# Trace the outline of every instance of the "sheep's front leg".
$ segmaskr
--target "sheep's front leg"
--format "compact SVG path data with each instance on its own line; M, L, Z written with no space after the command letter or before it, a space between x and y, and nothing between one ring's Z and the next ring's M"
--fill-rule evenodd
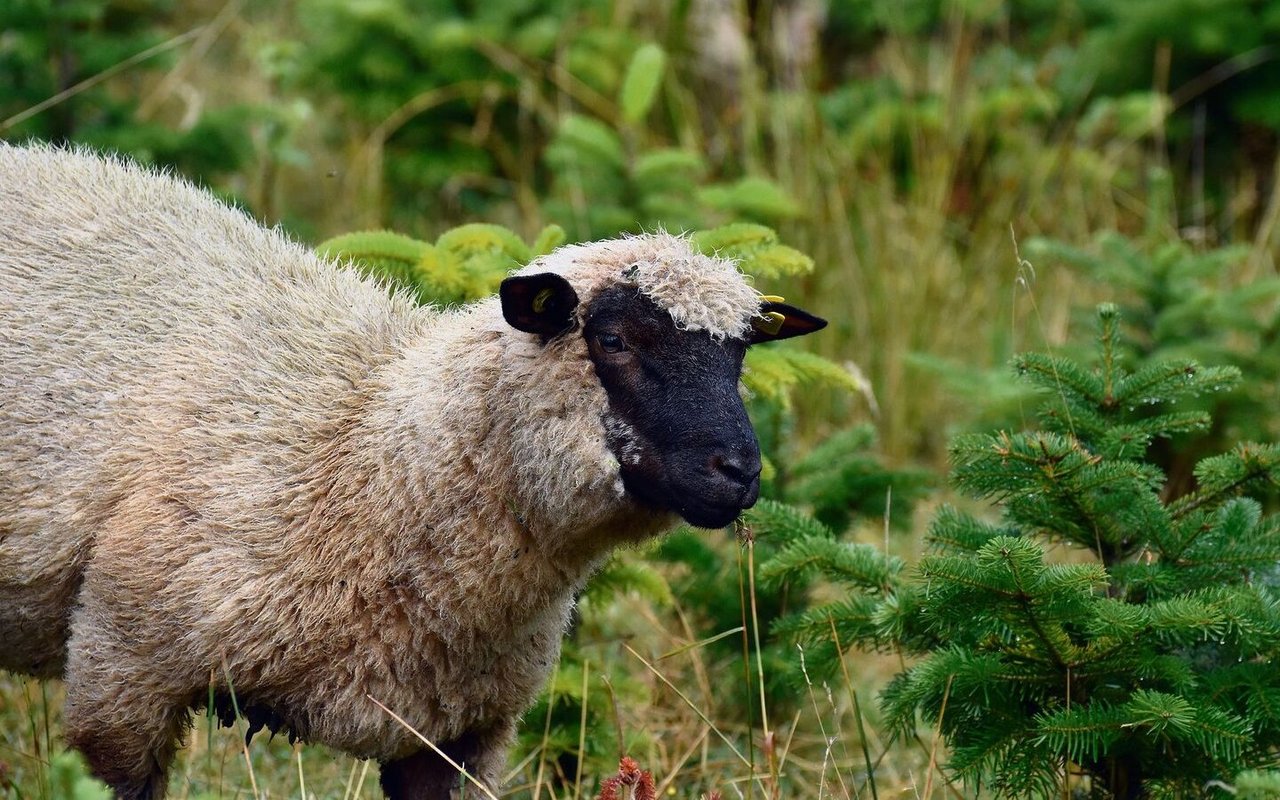
M164 628L172 613L164 606L165 570L161 559L150 548L175 540L178 521L146 496L139 495L121 502L116 515L103 524L80 588L79 605L72 617L66 672L65 734L70 745L84 754L93 773L109 785L119 800L156 800L165 796L168 770L188 724L190 701L200 688L199 677L183 680L184 671L199 676L199 671L181 669L184 654L173 632Z
M450 764L431 749L426 748L411 755L381 764L381 784L388 800L450 800L454 798L480 796L473 786L467 786L465 792L461 789L466 779ZM496 791L500 781L508 747L514 732L514 723L506 723L480 731L471 731L452 741L439 745L440 749L470 774L491 790Z
M164 797L168 770L188 720L188 710L133 661L136 657L128 645L103 630L75 631L70 641L71 656L66 676L65 734L69 744L84 755L93 774L108 783L118 800L157 800Z

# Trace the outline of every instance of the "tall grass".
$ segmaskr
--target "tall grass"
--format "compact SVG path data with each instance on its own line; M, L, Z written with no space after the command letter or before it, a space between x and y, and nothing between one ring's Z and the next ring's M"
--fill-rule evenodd
M628 642L599 644L600 667L583 675L598 687L608 687L610 675L640 674L649 686L649 703L616 705L618 730L646 732L644 750L627 753L654 775L659 797L697 798L719 792L721 797L848 799L896 794L933 783L947 785L926 752L913 741L895 743L873 733L878 721L855 698L869 696L883 668L845 670L838 685L816 684L806 678L805 703L761 731L725 711L742 669L763 669L750 653L744 663L710 658L706 648L713 640L695 640L677 607L668 615L641 606L644 633ZM169 795L180 800L223 798L290 798L340 800L382 797L377 785L377 766L315 746L293 745L262 733L246 744L244 722L223 730L208 716L197 714L171 772ZM105 800L110 794L88 775L83 762L60 741L61 686L0 674L0 798L20 800ZM548 762L541 750L514 753L502 798L594 798L605 775L565 773L563 764ZM578 739L615 737L614 730L587 729L584 716ZM744 574L747 619L756 600L753 578ZM796 648L796 660L803 665L804 650ZM758 711L768 715L763 694ZM466 796L485 796L469 789Z

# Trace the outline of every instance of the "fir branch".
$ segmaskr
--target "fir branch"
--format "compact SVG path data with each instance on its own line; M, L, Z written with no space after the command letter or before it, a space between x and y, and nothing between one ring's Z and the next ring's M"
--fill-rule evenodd
M1097 452L1105 458L1138 460L1146 457L1146 449L1154 438L1167 438L1175 435L1191 433L1207 429L1211 421L1207 413L1195 411L1162 414L1133 422L1112 425L1095 437Z
M1127 718L1124 727L1141 729L1148 733L1192 745L1207 752L1212 758L1231 760L1239 757L1244 748L1250 746L1252 729L1245 719L1211 706L1193 704L1183 697L1154 691L1138 690L1123 708Z
M871 545L839 542L824 536L810 536L792 540L776 555L762 565L759 572L760 578L765 585L774 588L786 581L795 578L804 579L819 575L866 590L887 591L901 571L903 564L899 558L885 555Z
M811 516L796 508L773 500L763 499L744 514L744 520L757 536L787 541L825 539L834 541L835 535L833 531Z
M1264 728L1274 731L1280 728L1280 687L1270 686L1263 686L1255 684L1249 687L1245 701L1247 718L1250 724L1256 729Z
M785 411L791 408L791 393L795 388L812 386L827 387L851 394L861 393L865 387L853 373L836 363L815 354L783 346L766 348L753 348L748 353L741 381L752 396L777 405Z
M1119 366L1117 362L1117 352L1119 341L1120 310L1116 305L1109 303L1099 304L1096 312L1099 323L1099 334L1104 390L1101 400L1095 404L1104 413L1114 410L1117 406L1115 395L1116 385L1119 378Z
M1269 651L1280 645L1280 602L1263 589L1249 585L1220 585L1206 587L1147 605L1153 628L1163 639L1181 644L1212 640L1223 645L1229 637L1237 649L1250 654Z
M1045 660L1062 669L1076 660L1079 650L1062 627L1062 620L1073 619L1086 612L1095 586L1105 583L1105 574L1098 565L1043 565L1043 554L1038 545L1024 538L999 537L980 548L974 559L961 556L930 556L922 560L920 570L923 577L938 585L929 609L941 621L954 617L954 623L972 627L975 618L992 617L1000 619L1019 633L1035 637L1048 657L1018 647L1020 657ZM992 602L997 596L1002 602Z
M1160 473L1149 465L1126 461L1106 461L1084 449L1076 439L1048 433L1028 434L1000 434L996 436L959 436L952 447L954 482L969 493L981 497L991 497L1006 502L1009 518L1024 527L1041 529L1096 550L1108 565L1116 562L1140 542L1144 532L1160 535L1169 524L1155 493Z
M1115 641L1131 644L1133 640L1150 625L1150 615L1146 606L1131 603L1112 598L1096 598L1090 609L1090 614L1083 622L1084 630L1096 639L1090 645L1100 642ZM1099 655L1094 653L1090 656L1095 658Z
M1043 388L1059 394L1068 405L1075 403L1105 405L1104 399L1105 389L1100 379L1071 360L1039 353L1023 353L1014 357L1012 364L1016 374Z
M1019 724L1019 719L997 719L990 731L984 731L983 726L973 725L973 732L960 737L954 746L949 766L967 781L993 790L995 798L1052 797L1063 782L1058 760L1048 747L1037 740L1032 731Z
M1055 752L1062 754L1073 762L1098 761L1122 737L1127 717L1122 711L1105 703L1096 702L1074 708L1037 714L1034 720L1037 740Z
M1041 577L1035 567L1042 567L1043 552L1036 548L1036 562L1033 566L1027 557L1029 553L1019 551L1027 542L1022 539L993 540L984 550L998 548L1019 592L1016 597L1024 619L1046 649L1057 666L1065 668L1071 656L1068 648L1075 650L1069 639L1059 627L1040 619L1032 602L1033 598L1028 589L1028 580L1036 580ZM980 550L979 560L984 554Z
M1201 488L1170 504L1170 514L1175 520L1203 506L1215 504L1235 495L1256 484L1264 484L1271 487L1280 486L1280 448L1275 445L1251 443L1241 443L1230 453L1204 459L1197 464L1194 472Z
M837 602L813 607L802 612L781 617L771 627L771 634L809 646L830 641L833 625L841 642L846 645L856 644L878 648L888 641L883 636L876 622L878 604L875 599L864 595L852 595Z
M940 508L929 526L928 541L935 546L945 549L973 552L997 536L1017 536L1018 532L1012 528L1001 528L982 521L951 506L945 505Z
M1241 372L1233 367L1203 367L1193 361L1170 361L1152 364L1122 378L1117 386L1113 403L1130 410L1143 405L1154 405L1204 393L1223 391L1235 387L1240 382Z
M958 487L977 497L985 497L1001 500L1029 492L1037 492L1056 481L1064 480L1089 465L1099 463L1100 459L1087 451L1073 438L1054 434L1011 434L1002 432L996 435L961 435L953 440L950 450L953 466L952 478Z

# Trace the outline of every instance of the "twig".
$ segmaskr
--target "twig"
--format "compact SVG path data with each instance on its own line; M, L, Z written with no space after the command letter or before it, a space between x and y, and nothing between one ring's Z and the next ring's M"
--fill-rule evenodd
M497 796L486 786L474 777L469 772L435 744L419 732L400 716L371 695L366 694L367 698L390 716L456 770L490 800L498 800Z
M636 658L681 699L708 727L717 734L735 756L754 773L751 762L742 754L728 737L709 719L705 713L689 700L687 696L649 662L628 644L623 643L623 647Z
M87 78L41 102L0 122L0 133L80 93L89 89L123 71L158 54L177 47L200 34L207 26L201 25L123 60L94 75Z

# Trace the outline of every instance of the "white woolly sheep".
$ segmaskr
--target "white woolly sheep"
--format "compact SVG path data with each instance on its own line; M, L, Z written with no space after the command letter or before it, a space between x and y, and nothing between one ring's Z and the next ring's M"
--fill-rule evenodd
M756 500L760 454L736 388L746 344L814 331L823 321L757 296L731 263L697 254L684 239L658 234L563 248L508 277L499 296L451 312L421 308L350 268L338 268L184 182L114 160L52 148L0 146L0 621L0 668L66 680L65 735L120 798L160 798L192 709L205 705L212 685L221 714L230 688L247 719L383 763L382 786L390 798L448 798L458 774L368 698L383 702L489 786L496 785L515 724L549 674L577 591L613 547L657 534L681 515L698 526L723 526Z

